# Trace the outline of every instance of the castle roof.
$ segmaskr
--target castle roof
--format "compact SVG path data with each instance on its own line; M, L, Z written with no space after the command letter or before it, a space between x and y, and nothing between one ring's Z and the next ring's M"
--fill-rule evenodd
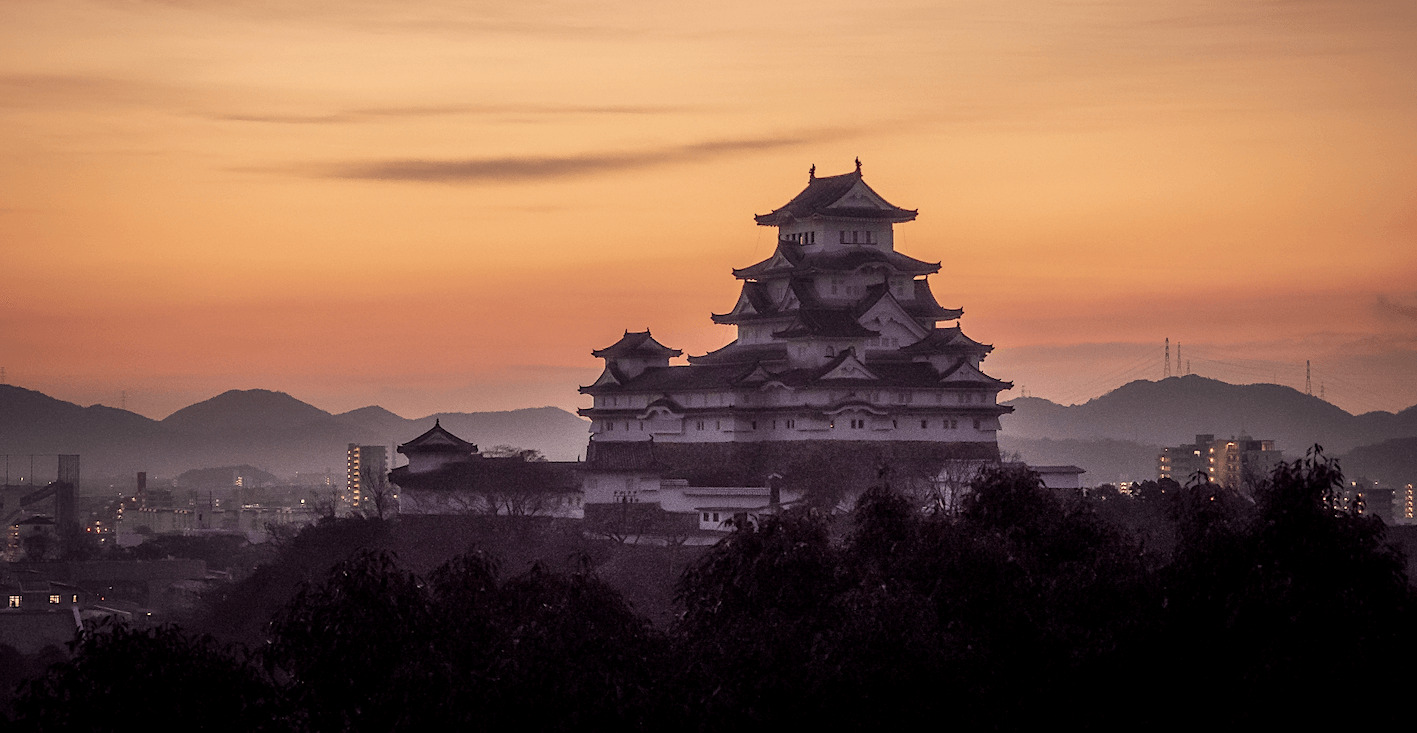
M786 204L767 214L754 216L758 225L779 226L797 220L816 218L834 218L857 219L891 222L904 222L914 220L919 212L901 208L889 203L863 181L859 161L855 172L834 176L816 177L814 166L807 187Z
M822 366L793 368L786 365L786 356L774 363L761 357L762 350L744 346L738 358L707 363L650 368L633 378L622 383L599 384L581 388L581 393L661 393L735 390L756 383L772 382L794 389L819 384L830 384L841 379L883 388L996 387L1013 385L988 376L962 361L941 372L927 361L863 360L851 349L843 349L838 355ZM680 414L702 408L687 408L661 397L650 403L663 405ZM847 375L841 367L854 362L865 368L863 374ZM620 412L638 415L649 408L628 408ZM596 415L615 411L607 408L592 408Z
M811 272L852 272L869 265L883 265L897 273L915 275L934 274L940 270L942 264L922 261L889 249L882 249L873 245L853 246L845 250L833 250L808 253L804 251L804 245L788 240L780 240L772 257L747 267L733 270L734 276L740 279L758 279L766 277L803 274Z
M637 357L662 358L676 357L682 354L681 350L669 348L658 342L653 338L649 330L641 332L632 332L626 331L620 340L608 347L592 351L592 355L599 358L614 358Z
M795 321L787 328L773 333L773 337L789 339L819 337L832 338L858 338L879 336L879 332L864 327L857 320L857 314L852 310L834 310L805 308L795 311Z
M920 340L900 349L901 353L911 356L966 352L982 354L987 354L993 350L992 346L979 343L964 335L958 326L937 328Z
M479 450L476 445L462 439L441 427L440 420L435 420L435 425L423 434L397 447L397 452L406 455L429 453L475 453Z

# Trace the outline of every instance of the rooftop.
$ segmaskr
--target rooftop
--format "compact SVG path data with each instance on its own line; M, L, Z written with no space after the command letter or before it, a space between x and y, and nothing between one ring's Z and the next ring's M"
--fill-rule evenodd
M859 158L854 172L834 176L816 177L814 165L809 173L809 182L806 188L786 204L767 214L754 216L758 225L779 226L798 220L816 218L841 218L899 222L911 221L917 217L917 211L904 209L889 203L865 183L862 176Z

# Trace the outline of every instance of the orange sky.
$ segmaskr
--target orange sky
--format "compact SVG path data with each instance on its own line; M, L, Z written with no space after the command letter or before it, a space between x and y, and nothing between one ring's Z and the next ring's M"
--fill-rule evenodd
M588 350L610 344L625 329L652 328L662 342L699 354L732 338L707 315L730 308L737 290L729 271L769 255L773 235L750 218L782 204L805 185L807 166L835 175L861 156L868 182L894 203L922 212L898 234L901 250L945 265L932 284L943 305L965 307L965 331L998 347L985 366L1034 395L1080 402L1134 378L1161 376L1161 339L1182 342L1193 372L1234 381L1276 381L1302 388L1305 358L1331 401L1355 412L1417 404L1417 3L1396 1L956 2L626 3L186 0L8 0L0 5L0 360L9 382L82 403L120 404L155 418L229 388L276 388L336 412L376 402L405 415L582 403L574 389L599 373Z

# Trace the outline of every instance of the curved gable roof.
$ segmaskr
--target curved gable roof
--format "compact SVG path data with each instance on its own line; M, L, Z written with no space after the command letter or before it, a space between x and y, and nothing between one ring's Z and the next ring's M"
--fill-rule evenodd
M632 332L626 331L620 340L608 347L592 351L593 356L599 358L647 357L675 357L682 354L681 350L669 348L658 342L653 338L649 330L641 332Z
M777 226L796 220L816 217L866 219L896 222L910 221L916 218L918 211L901 208L889 203L864 182L858 161L857 169L851 173L834 176L818 177L811 175L807 187L786 204L767 214L754 216L757 224L765 226ZM854 190L862 195L859 202L855 200L844 201Z

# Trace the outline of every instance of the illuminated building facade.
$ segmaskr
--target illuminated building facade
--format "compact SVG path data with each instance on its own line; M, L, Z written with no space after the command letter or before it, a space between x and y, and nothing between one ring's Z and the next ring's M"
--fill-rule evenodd
M375 493L387 490L387 476L389 472L387 449L383 446L363 446L350 443L347 449L347 474L345 491L341 499L346 509L350 511L361 511L372 503Z
M742 283L738 301L712 321L735 328L738 337L720 349L670 365L682 352L659 343L648 331L627 333L616 343L591 353L605 362L601 377L581 389L594 403L579 413L593 421L587 456L586 504L654 500L707 521L772 501L768 483L787 487L825 479L855 482L862 489L883 465L929 475L945 460L997 461L999 417L1012 409L998 404L997 394L1013 385L984 374L980 364L993 347L971 340L959 327L962 309L941 307L928 280L943 267L896 251L894 226L915 220L917 212L892 205L865 183L858 163L855 172L829 177L810 175L807 187L782 207L755 218L758 225L777 228L776 249L767 259L732 273Z
M1196 435L1195 443L1164 448L1158 456L1158 478L1174 480L1183 485L1189 484L1196 473L1203 473L1210 481L1236 490L1251 487L1256 480L1266 477L1283 458L1282 452L1276 449L1273 440L1257 440L1243 434L1238 438L1218 439L1209 434Z

